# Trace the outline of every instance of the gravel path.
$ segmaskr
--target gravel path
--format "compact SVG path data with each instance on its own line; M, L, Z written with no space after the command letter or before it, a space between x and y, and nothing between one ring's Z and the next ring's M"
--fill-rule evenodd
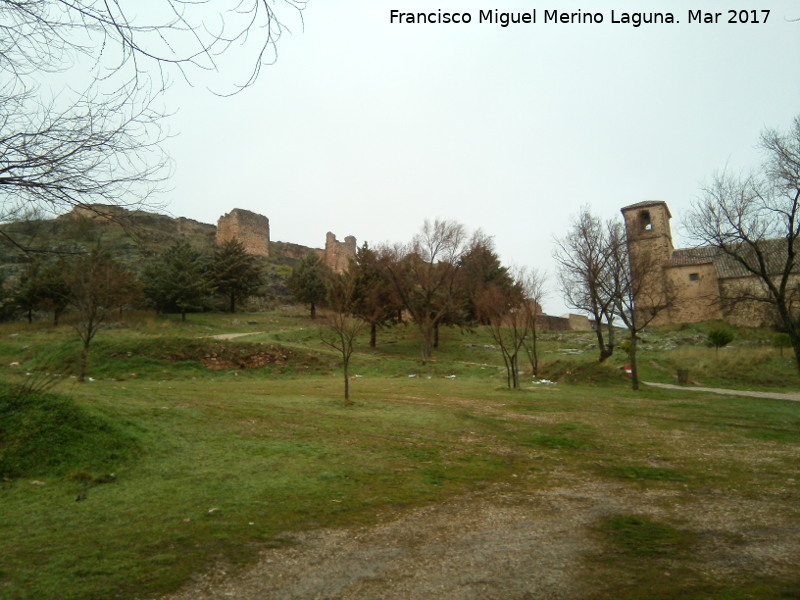
M686 391L705 392L723 395L739 396L794 401L800 401L800 393L780 393L751 391L714 388L691 386L682 386L678 385L648 382L641 382L644 384L653 387Z
M639 490L617 484L590 480L582 483L535 491L498 487L425 507L386 515L381 524L368 527L317 530L287 535L287 546L264 551L256 565L233 575L223 566L194 578L181 591L160 600L576 600L604 593L603 571L593 571L591 556L603 552L593 528L603 517L618 514L644 514L656 519L674 519L704 534L709 541L699 552L693 568L703 571L712 579L730 582L795 573L800 554L800 532L796 522L768 500L738 499L723 493L705 493L702 503L687 511L680 490Z
M592 498L565 491L550 497L529 497L527 502L513 494L473 495L391 516L381 525L349 529L325 529L291 535L288 547L267 550L255 567L228 579L224 568L199 577L180 592L162 600L231 600L416 600L445 599L456 600L573 599L581 595L580 583L574 577L574 563L592 546L584 528L599 510L608 510Z

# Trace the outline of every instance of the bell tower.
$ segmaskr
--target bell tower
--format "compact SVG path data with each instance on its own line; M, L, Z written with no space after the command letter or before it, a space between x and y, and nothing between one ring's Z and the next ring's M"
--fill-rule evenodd
M666 278L665 269L673 253L673 246L669 221L671 217L667 204L662 201L647 201L631 205L620 209L624 217L631 273L635 281L634 300L637 310L646 313L658 312L668 305L671 287Z
M625 222L626 236L630 254L634 256L644 253L650 255L652 262L661 265L665 265L671 257L673 249L670 224L671 214L665 201L645 201L625 207L621 209Z

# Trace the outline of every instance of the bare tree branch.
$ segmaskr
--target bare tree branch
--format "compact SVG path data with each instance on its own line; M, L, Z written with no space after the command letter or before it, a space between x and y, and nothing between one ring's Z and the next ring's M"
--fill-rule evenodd
M170 163L160 145L167 136L163 123L167 112L161 101L175 71L191 83L200 81L224 95L238 92L254 83L262 67L276 60L276 44L287 27L276 11L276 4L300 16L307 0L165 0L144 3L121 0L0 0L0 222L9 220L33 207L57 213L76 207L96 205L137 206L150 198L170 175Z
M688 231L698 245L711 246L723 257L739 266L751 279L729 287L731 302L757 302L768 305L790 337L800 371L800 265L797 260L800 244L800 117L796 117L790 129L784 133L768 129L761 135L761 147L767 157L762 168L758 173L739 176L725 172L715 175L712 183L704 188L701 196L694 204L687 226Z
M564 298L569 306L591 315L595 321L595 331L600 352L599 362L603 362L614 353L613 307L614 291L610 285L613 281L612 272L613 266L608 235L610 228L606 226L596 217L592 215L588 207L583 207L580 213L573 221L570 230L563 238L554 240L556 245L553 255L557 265L560 284ZM603 331L603 322L607 329L606 336Z
M78 56L86 58L107 74L121 71L125 80L135 78L148 71L176 67L189 82L193 72L226 72L229 79L231 69L244 69L232 78L235 91L248 87L257 79L262 66L274 63L277 57L277 42L288 27L275 10L276 3L297 14L299 22L307 0L188 0L163 0L143 6L139 3L120 0L1 0L0 5L0 62L4 71L10 67L19 78L42 71L56 72L73 66Z

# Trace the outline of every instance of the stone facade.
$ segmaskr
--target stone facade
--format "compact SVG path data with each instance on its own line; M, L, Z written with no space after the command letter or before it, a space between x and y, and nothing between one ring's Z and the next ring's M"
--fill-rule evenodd
M738 301L745 289L751 297L764 295L761 283L732 259L712 247L673 249L669 220L671 216L667 205L663 200L638 203L621 209L625 223L627 240L632 264L636 264L637 257L648 254L652 261L651 268L643 276L648 278L643 287L645 291L635 302L640 306L650 305L649 298L655 298L664 293L673 299L670 305L658 314L652 324L675 324L714 320L723 320L735 326L763 326L775 323L775 315L768 303L753 301ZM800 279L800 274L793 279Z
M262 257L269 257L269 244L270 240L269 221L265 216L242 209L233 209L231 212L220 217L217 224L216 244L221 245L232 239L238 239L249 254Z
M356 258L356 238L352 236L346 236L343 242L339 242L331 231L326 234L326 243L322 255L323 262L333 271L337 273L345 272L348 269L350 260Z

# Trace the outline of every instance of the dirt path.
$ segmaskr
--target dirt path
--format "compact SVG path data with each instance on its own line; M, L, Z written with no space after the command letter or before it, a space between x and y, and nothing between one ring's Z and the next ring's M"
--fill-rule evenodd
M549 497L522 498L512 493L477 494L402 513L377 526L348 529L326 529L290 535L290 546L266 551L257 565L242 574L227 579L223 570L201 576L184 590L163 600L223 599L250 600L407 600L454 599L509 600L529 598L566 600L580 597L583 591L573 567L591 545L584 528L598 511L608 510L606 504L579 491L564 491Z
M637 490L610 482L590 481L542 490L526 490L499 486L442 503L386 516L382 523L370 527L326 529L287 535L288 546L265 551L256 565L239 574L229 575L224 567L196 577L183 590L160 600L505 600L575 600L602 595L605 585L601 573L593 571L591 557L603 551L593 529L604 516L633 513L648 515L656 519L675 519L704 533L710 542L699 550L694 567L714 580L735 581L795 572L800 552L799 536L776 536L775 531L797 531L796 524L768 501L735 499L723 493L706 496L688 512L682 506L680 490Z
M723 395L739 396L792 401L800 401L800 393L779 393L735 390L703 387L687 386L681 386L672 384L668 384L648 382L641 382L644 384L653 387L668 389L672 389L684 391L705 392Z
M248 332L244 333L231 333L206 336L212 339L223 340L230 340L242 337L256 335L263 333L264 332Z

